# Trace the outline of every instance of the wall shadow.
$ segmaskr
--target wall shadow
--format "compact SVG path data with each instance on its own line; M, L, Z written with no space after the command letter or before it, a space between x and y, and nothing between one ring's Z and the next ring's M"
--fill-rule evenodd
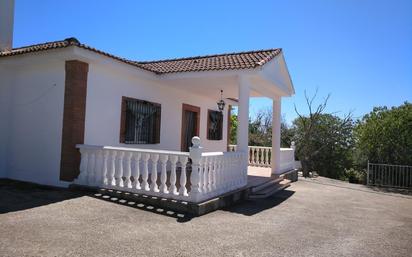
M241 214L248 216L252 216L265 210L273 208L279 205L285 201L292 196L296 192L289 190L285 189L267 198L259 199L254 199L246 200L242 201L237 204L223 209L225 211Z
M11 212L20 211L54 203L83 196L83 193L70 191L66 189L48 186L44 186L37 184L6 179L0 179L0 214Z

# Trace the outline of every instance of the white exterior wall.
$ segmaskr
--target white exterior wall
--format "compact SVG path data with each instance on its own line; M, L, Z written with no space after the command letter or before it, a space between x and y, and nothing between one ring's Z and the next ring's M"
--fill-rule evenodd
M11 89L13 78L10 73L11 71L0 66L0 125L0 178L6 177L6 163L7 149L9 118L9 113L10 99Z
M0 91L0 117L1 121L0 130L1 134L0 163L0 176L20 180L51 185L63 185L59 180L62 125L64 94L64 82L65 78L64 61L36 56L29 57L25 55L24 64L14 67L0 74L1 78Z
M146 79L132 72L110 69L110 66L105 66L94 63L89 65L86 113L85 144L98 145L125 146L130 147L169 150L175 150L180 151L181 147L182 105L184 103L200 107L200 137L205 151L226 151L227 147L227 106L224 112L223 139L218 141L207 140L207 115L208 109L214 110L218 109L216 103L219 99L213 99L204 97L181 90ZM122 96L155 102L161 104L161 123L160 144L119 144L120 126L121 104Z

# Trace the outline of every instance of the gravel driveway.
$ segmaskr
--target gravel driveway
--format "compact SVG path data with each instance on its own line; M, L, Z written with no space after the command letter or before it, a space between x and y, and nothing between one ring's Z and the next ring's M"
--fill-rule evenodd
M264 200L248 201L227 209L214 212L200 217L192 218L185 215L132 202L127 202L117 199L108 199L103 196L88 196L64 190L41 188L8 181L0 181L0 256L100 256L256 256L412 256L412 197L407 195L378 192L359 185L353 185L323 178L301 179L286 190L270 198Z

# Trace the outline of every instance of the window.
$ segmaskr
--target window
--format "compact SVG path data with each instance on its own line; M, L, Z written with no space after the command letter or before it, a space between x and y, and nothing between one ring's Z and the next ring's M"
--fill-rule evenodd
M223 116L222 112L216 111L208 110L208 122L207 139L212 140L222 140L223 122Z
M123 97L122 102L121 128L120 135L120 142L128 144L155 144L160 143L161 104L150 102L131 98Z

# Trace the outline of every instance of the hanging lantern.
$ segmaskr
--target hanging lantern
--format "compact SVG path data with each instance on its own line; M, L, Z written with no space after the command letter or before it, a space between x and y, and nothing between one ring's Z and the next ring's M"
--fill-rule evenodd
M221 90L221 97L220 101L217 102L218 108L218 109L221 113L224 109L225 105L225 103L223 99L223 90Z

